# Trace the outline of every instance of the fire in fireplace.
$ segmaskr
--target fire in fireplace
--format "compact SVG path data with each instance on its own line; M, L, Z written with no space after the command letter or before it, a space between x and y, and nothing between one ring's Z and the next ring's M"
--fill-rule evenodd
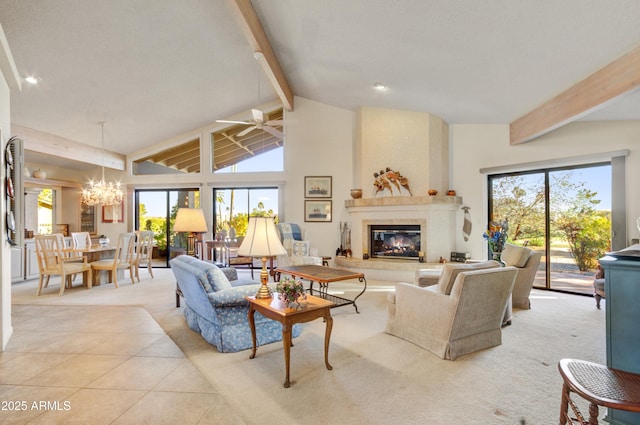
M371 257L374 258L399 259L413 259L418 260L421 248L420 243L420 224L414 225L371 225L369 242Z

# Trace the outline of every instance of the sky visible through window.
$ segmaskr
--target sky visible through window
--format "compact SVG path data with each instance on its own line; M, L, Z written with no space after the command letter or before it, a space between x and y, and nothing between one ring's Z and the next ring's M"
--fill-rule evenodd
M572 176L571 180L576 183L581 182L586 183L586 187L590 190L597 193L597 198L601 201L596 207L597 210L611 211L612 186L611 181L611 166L609 165L600 166L574 169L568 171Z
M236 172L248 173L251 172L275 172L283 170L283 149L279 148L254 157L237 164L235 172L229 167L216 171L225 173ZM166 213L166 192L145 192L140 202L145 205L147 212L147 217L164 217ZM278 212L278 198L273 196L273 190L252 190L251 209L257 208L257 202L263 202L266 211L273 210L276 215ZM246 204L244 201L236 204L235 213L243 212L248 213L251 211L244 211ZM170 200L171 205L175 204L175 199ZM224 200L228 203L228 197Z

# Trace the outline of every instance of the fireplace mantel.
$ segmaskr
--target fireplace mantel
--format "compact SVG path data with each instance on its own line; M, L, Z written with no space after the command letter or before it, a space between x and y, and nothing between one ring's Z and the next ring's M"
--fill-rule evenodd
M446 204L458 206L462 205L462 198L458 196L400 196L396 197L363 198L347 200L345 202L345 208L369 207L386 206L410 206L425 205Z

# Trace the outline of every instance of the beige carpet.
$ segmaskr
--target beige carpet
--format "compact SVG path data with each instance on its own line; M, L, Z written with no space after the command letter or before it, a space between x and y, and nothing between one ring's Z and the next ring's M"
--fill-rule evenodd
M74 288L60 298L54 289L39 297L35 297L35 281L13 286L13 303L18 304L121 304L144 305L165 331L218 390L245 424L522 424L557 424L562 381L557 370L557 362L565 356L605 363L605 301L603 310L596 310L593 298L540 291L532 293L532 310L515 310L513 324L503 329L503 345L449 361L441 360L427 351L383 332L386 316L386 294L394 287L387 282L369 282L369 290L358 300L360 315L348 306L332 310L334 321L329 360L333 367L332 371L325 369L323 359L324 324L320 320L307 324L291 351L291 388L283 389L284 363L281 345L276 343L258 348L256 359L249 360L249 351L221 354L186 327L181 309L175 309L175 282L170 270L154 269L157 278L151 280L145 273L140 284L122 283L118 290L108 285L90 289ZM332 284L332 288L353 297L359 284Z

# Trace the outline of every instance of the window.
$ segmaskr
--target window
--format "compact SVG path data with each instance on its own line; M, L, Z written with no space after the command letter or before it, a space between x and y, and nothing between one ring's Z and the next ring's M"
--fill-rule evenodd
M133 175L147 175L170 174L200 173L200 139L194 139L180 145L147 156L133 161Z
M278 213L278 189L274 187L269 187L265 188L237 188L215 189L213 194L215 215L214 220L214 237L224 239L234 234L239 241L246 233L249 216L270 216L277 217Z
M176 233L172 229L179 207L198 208L200 205L200 194L198 189L153 189L145 190L141 189L135 191L135 202L136 206L135 229L140 230L152 230L154 234L154 244L152 255L154 267L168 267L170 259L187 251L187 236L184 232Z
M264 172L283 171L283 160L284 156L283 139L272 134L267 129L247 124L237 124L215 132L211 134L213 173ZM283 110L280 108L271 112L264 112L264 122L271 121L281 122L283 117ZM282 128L281 124L269 126L280 132Z
M593 295L592 281L598 258L611 250L611 207L612 197L611 188L612 168L610 163L599 163L577 167L567 167L488 176L490 222L499 223L508 223L508 242L543 251L543 258L534 286L549 289Z

